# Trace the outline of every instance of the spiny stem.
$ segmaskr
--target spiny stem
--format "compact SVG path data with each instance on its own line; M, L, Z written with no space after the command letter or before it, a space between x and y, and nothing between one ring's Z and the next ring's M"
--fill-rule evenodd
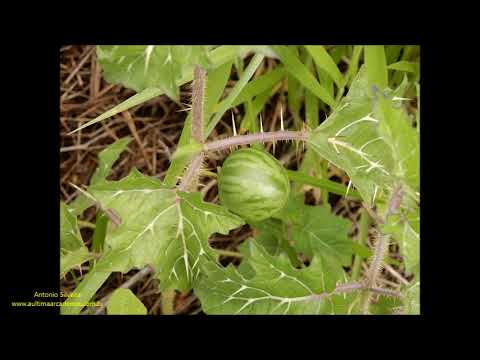
M180 185L178 186L178 190L182 191L186 191L188 187L195 178L199 171L204 159L204 153L200 153L200 154L196 156L190 164L181 181Z
M309 137L309 132L305 131L291 131L287 130L285 131L281 131L267 132L252 134L236 136L224 139L209 142L205 144L203 150L206 151L214 151L219 150L228 149L233 146L244 145L254 143L271 141L286 140L295 140L306 141Z
M194 78L193 82L192 103L192 138L198 142L203 143L204 135L204 113L203 109L204 105L205 80L206 76L206 70L205 70L199 66L195 66L193 74Z
M374 286L376 278L377 277L383 260L388 248L388 235L384 234L379 235L377 245L376 243L374 254L367 274L366 285L370 287ZM383 219L376 220L381 224L386 223L389 216L396 213L400 207L403 199L403 190L401 185L396 185L389 200L387 211ZM370 294L365 294L363 298L363 313L368 314L370 299Z
M382 262L384 258L387 249L388 243L388 236L381 233L376 244L374 253L367 275L365 282L366 282L365 288L371 288L375 286L376 279L380 271ZM369 313L370 298L370 294L368 292L363 298L363 304L362 308L365 315Z

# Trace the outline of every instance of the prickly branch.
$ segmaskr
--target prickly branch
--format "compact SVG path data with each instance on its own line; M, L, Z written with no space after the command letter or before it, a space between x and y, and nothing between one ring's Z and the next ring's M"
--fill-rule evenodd
M193 75L194 77L193 81L192 102L192 135L193 139L202 144L204 140L204 110L203 112L204 104L205 92L206 70L198 66L195 66Z

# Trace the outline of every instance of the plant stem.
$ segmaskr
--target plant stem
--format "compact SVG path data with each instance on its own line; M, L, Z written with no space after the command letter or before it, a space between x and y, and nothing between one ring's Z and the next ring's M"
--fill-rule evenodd
M367 273L366 286L370 288L374 286L376 278L381 268L382 263L386 254L388 251L388 241L389 235L384 234L380 234L375 248L374 254ZM384 224L387 222L389 215L396 214L400 207L402 202L404 193L401 185L397 184L394 189L390 198L389 201L386 213L383 219L377 216L379 218L373 217L379 224ZM368 314L369 310L370 294L365 293L362 299L363 314ZM369 208L365 207L366 210L370 212Z
M283 131L279 131L258 133L254 134L243 135L231 137L224 139L212 141L205 144L203 150L206 151L212 151L228 149L234 146L243 145L260 142L272 141L287 140L294 140L305 141L309 138L309 133L305 131L292 131L287 130Z
M365 288L371 288L375 286L376 279L381 269L382 262L388 248L388 235L380 234L378 238L373 257L368 270L366 279L365 281L366 283ZM370 293L365 293L362 299L362 310L365 315L369 314L370 297Z
M186 191L190 185L196 177L203 162L204 157L204 153L200 153L200 154L196 156L189 166L183 177L181 182L178 188L181 191Z
M361 211L359 228L358 243L363 246L366 242L368 235L368 231L371 219L366 209L362 208ZM361 266L363 259L360 255L356 255L354 261L352 271L351 280L355 281L359 278Z
M204 140L204 98L205 88L206 70L198 66L195 66L193 74L194 78L193 82L192 103L192 138L202 144Z

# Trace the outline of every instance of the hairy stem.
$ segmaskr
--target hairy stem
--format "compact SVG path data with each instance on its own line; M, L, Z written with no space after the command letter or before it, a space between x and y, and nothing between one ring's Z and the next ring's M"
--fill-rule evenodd
M267 132L252 134L236 136L214 141L209 142L205 144L203 150L206 151L212 151L228 149L234 146L243 145L261 142L284 140L295 140L306 141L309 136L309 132L305 131L298 131L280 130L282 131Z
M366 288L371 288L375 286L376 279L381 269L382 264L388 245L388 235L380 234L378 238L374 253L367 275L365 282L366 282ZM366 293L363 298L363 302L362 304L363 314L369 314L370 294Z
M372 287L375 285L375 281L381 268L383 261L388 249L388 240L389 236L385 234L380 234L375 249L374 254L367 273L366 282L366 287ZM400 208L404 193L401 185L397 185L392 192L384 218L380 218L376 219L378 223L385 224L389 216L397 213ZM364 294L362 301L363 314L368 314L369 312L370 294Z
M190 185L196 177L203 162L204 158L204 153L200 153L200 154L196 156L190 164L182 179L180 184L178 188L181 191L186 191Z
M195 66L193 74L194 78L193 81L192 104L192 134L193 139L203 144L204 134L204 110L203 112L204 104L205 83L206 75L206 70L198 66Z

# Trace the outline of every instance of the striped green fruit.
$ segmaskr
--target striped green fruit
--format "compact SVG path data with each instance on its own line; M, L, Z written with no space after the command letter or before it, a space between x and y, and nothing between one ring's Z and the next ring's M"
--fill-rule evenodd
M286 171L276 158L264 151L252 148L237 150L227 157L221 169L218 181L219 185L219 196L221 204L233 212L241 216L248 221L260 221L268 218L276 212L283 208L287 202L290 190L290 184Z

